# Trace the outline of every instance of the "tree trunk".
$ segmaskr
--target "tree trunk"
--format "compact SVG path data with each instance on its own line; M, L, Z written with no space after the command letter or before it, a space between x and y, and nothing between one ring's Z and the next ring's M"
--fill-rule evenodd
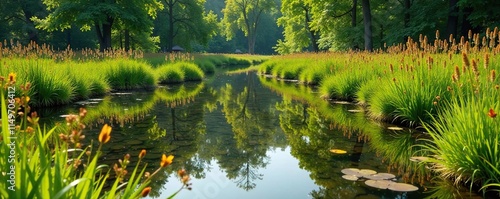
M111 35L112 25L114 20L112 17L108 16L106 22L101 24L95 23L95 26L100 46L100 51L103 52L106 50L111 48Z
M354 0L352 1L353 5L351 12L351 25L353 28L354 29L357 25L357 0ZM352 49L352 50L356 50L360 48L359 47L353 39L352 45L351 43Z
M254 54L255 42L256 38L254 33L250 33L249 31L248 36L248 53L250 54Z
M453 34L454 38L455 37L457 36L458 18L458 12L459 14L458 5L457 7L458 0L449 0L449 8L447 26L447 34L446 36Z
M130 48L130 34L128 29L125 29L124 34L124 41L125 49L127 52Z
M317 43L318 37L317 32L313 30L310 29L309 25L311 21L309 13L309 9L305 8L304 7L305 13L305 27L309 33L309 34L311 41L312 50L315 52L318 52L319 50L318 41Z
M173 52L172 50L174 43L173 44L174 36L174 11L173 13L174 2L168 1L167 0L168 12L168 24L167 43L167 52Z
M366 51L373 51L372 31L372 26L371 11L370 7L369 0L362 0L363 22L364 21L364 46Z

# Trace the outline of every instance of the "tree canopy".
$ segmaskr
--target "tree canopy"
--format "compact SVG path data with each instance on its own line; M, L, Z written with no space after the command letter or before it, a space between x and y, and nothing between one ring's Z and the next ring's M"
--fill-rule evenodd
M308 51L320 51L369 50L406 42L409 37L415 40L421 35L433 35L437 29L442 33L441 37L448 37L451 33L453 38L458 40L462 36L468 36L469 29L476 33L484 33L487 28L493 29L500 25L500 15L497 11L500 7L500 2L493 0L448 0L444 1L426 0L233 0L89 0L82 1L64 0L4 0L0 5L0 39L26 44L33 42L40 44L49 44L59 49L68 46L74 49L89 47L98 47L102 50L110 48L139 49L145 51L170 51L173 46L178 45L189 51L201 52L234 53L237 49L251 54L292 53Z

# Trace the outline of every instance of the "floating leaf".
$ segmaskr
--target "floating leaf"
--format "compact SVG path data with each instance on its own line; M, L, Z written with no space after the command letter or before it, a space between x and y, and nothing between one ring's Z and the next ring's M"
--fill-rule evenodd
M364 177L371 180L387 180L395 178L396 176L392 174L388 173L378 173L376 174L369 175L365 176L362 177Z
M388 180L368 180L364 183L368 186L381 189L387 189L390 185L396 183Z
M390 186L388 188L389 190L403 192L408 192L417 191L419 188L413 185L404 183L392 183L394 184L390 184Z
M361 169L359 172L363 177L366 176L372 175L377 173L376 171L368 169Z
M370 175L376 174L377 172L373 170L365 169L360 169L362 170L355 168L347 168L340 171L343 172L341 173L348 175L352 175L358 177L358 178Z
M347 180L353 181L357 181L359 178L357 176L353 175L344 175L341 177Z
M346 154L347 152L347 151L339 149L331 149L330 152L337 154Z
M345 168L347 169L343 169L340 171L344 174L348 175L352 175L361 177L359 172L360 170L356 168Z

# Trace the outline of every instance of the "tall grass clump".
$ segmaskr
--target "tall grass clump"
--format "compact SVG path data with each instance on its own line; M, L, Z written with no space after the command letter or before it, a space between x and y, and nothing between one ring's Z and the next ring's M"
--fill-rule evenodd
M203 59L199 59L201 60L195 60L194 63L199 66L200 70L201 68L205 74L213 74L215 71L215 64L209 60Z
M289 63L291 65L286 66L285 65L279 73L278 77L282 79L294 80L298 80L299 75L306 66L304 63L293 63L295 64Z
M370 104L369 109L370 115L373 119L384 120L391 120L411 126L417 126L423 123L431 121L431 117L436 115L439 109L444 109L447 104L443 102L450 100L451 94L448 87L452 84L451 77L453 72L451 67L441 66L437 67L432 65L432 58L429 56L427 65L418 65L414 67L401 68L399 71L395 71L391 65L390 73L385 75L378 83L380 86L372 96L366 99L370 93L370 87L366 88L365 93L357 93L364 98L363 101L369 100ZM371 83L377 84L376 81Z
M322 97L328 99L332 98L342 100L348 100L352 101L355 100L356 94L363 83L376 76L376 72L359 69L346 69L345 71L337 72L336 74L326 77L321 84L320 88L320 92Z
M156 69L156 74L158 75L158 79L159 83L163 84L172 83L179 83L184 82L184 73L181 68L173 66L175 65L173 64L163 64Z
M65 71L51 66L52 62L40 60L37 60L30 63L21 63L30 65L22 66L23 70L19 72L25 82L31 82L33 88L30 90L30 94L32 101L32 106L38 107L45 106L53 106L71 103L70 102L75 99L75 87L71 79Z
M178 62L174 64L173 63L172 67L181 69L183 71L184 75L184 80L187 81L199 81L203 79L204 78L204 74L202 70L195 64L187 62Z
M333 70L332 70L327 66L320 63L311 63L311 64L304 68L300 74L299 75L299 81L310 85L317 85L324 80L325 77L333 74Z
M273 59L274 60L270 60L263 63L259 65L258 73L262 74L266 74L267 75L271 74L271 72L276 65L278 61L277 61Z
M475 183L481 185L483 191L498 191L500 187L500 147L498 143L500 142L500 118L496 116L500 109L500 95L498 90L488 89L491 93L491 97L478 98L474 96L465 96L455 100L450 103L449 108L443 111L439 117L435 118L431 124L425 126L432 137L427 148L431 153L436 155L436 158L431 158L430 161L434 165L433 170L446 179L453 180L456 184L467 183L472 187Z
M115 59L111 60L107 60L100 63L104 68L107 64L106 70L104 72L107 79L109 83L113 89L128 89L151 88L156 86L156 81L155 77L154 72L150 66L146 63L134 60L126 59Z

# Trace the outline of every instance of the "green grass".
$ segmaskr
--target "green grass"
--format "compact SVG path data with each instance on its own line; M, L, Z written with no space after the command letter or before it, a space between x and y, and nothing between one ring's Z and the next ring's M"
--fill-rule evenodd
M172 83L179 83L184 82L184 73L181 68L177 67L176 67L172 64L164 64L157 68L156 71L157 76L158 74L158 79L159 83L163 84Z
M113 89L150 89L156 86L156 81L154 73L152 68L147 64L143 62L133 60L125 59L115 59L111 60L107 60L101 64L108 65L104 72L105 76Z
M178 68L184 73L184 80L187 81L201 81L204 77L204 72L196 65L192 63L186 62L178 62L174 64L171 67Z
M494 91L491 88L491 97L483 98L467 97L467 103L460 98L461 102L454 102L450 104L449 109L444 110L441 114L439 118L435 118L434 122L426 127L433 139L429 141L428 150L432 153L438 156L430 161L435 164L436 170L444 178L453 180L457 183L467 182L471 184L475 183L479 183L483 185L484 191L494 188L498 189L500 180L500 151L499 147L500 137L499 133L500 125L499 117L492 118L488 114L490 109L494 110L497 114L500 110L500 94L498 90Z

